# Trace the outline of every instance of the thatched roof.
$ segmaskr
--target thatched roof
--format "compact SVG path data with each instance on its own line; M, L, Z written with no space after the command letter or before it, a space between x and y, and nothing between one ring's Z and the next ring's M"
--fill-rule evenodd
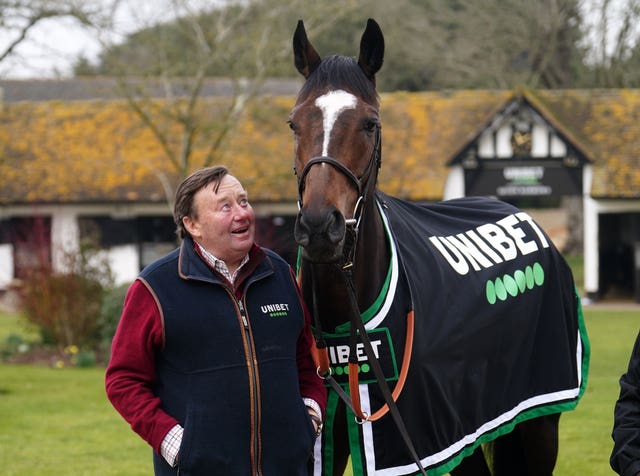
M594 177L591 193L593 197L640 198L640 125L640 90L466 91L382 94L381 115L383 127L383 163L380 175L380 188L388 193L412 200L432 200L442 198L449 162L461 148L473 140L501 109L517 95L524 95L531 105L576 148L592 161ZM159 143L122 99L3 103L0 113L0 204L106 202L153 202L166 200L160 176L175 182L177 177ZM259 97L241 119L216 162L227 164L246 186L253 201L296 201L296 188L292 168L293 141L285 120L294 101L293 95ZM228 97L202 98L202 114L215 115L227 105ZM195 145L193 169L200 166L206 153L205 142ZM172 132L176 148L180 143L179 130Z

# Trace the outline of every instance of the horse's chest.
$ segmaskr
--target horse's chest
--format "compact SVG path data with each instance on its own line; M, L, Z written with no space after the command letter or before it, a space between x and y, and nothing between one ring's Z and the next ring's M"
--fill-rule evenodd
M363 312L361 316L363 320L371 346L371 351L380 364L384 374L388 381L397 381L400 370L400 363L403 357L406 339L407 323L407 314L412 308L410 292L405 278L402 274L385 293L373 306ZM334 377L340 384L348 384L348 365L351 352L355 353L354 358L358 361L359 379L360 383L372 383L376 381L365 344L360 338L352 351L350 343L351 330L350 323L346 321L336 327L334 332L327 332L323 334L327 343L328 356Z

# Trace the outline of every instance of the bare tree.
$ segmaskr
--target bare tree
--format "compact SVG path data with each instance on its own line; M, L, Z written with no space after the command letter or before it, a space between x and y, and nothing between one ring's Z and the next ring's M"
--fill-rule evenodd
M73 19L85 27L102 23L102 17L105 12L104 7L99 1L95 0L82 1L78 0L0 0L0 36L3 40L0 44L0 63L19 57L18 46L29 40L30 36L39 25L49 20L57 18L68 18Z
M590 87L638 87L637 61L631 61L640 46L639 40L640 34L638 27L640 19L640 0L595 0L591 2L585 2L585 7L590 6L587 12L590 19L588 26L588 37L591 41L587 48L589 52L586 61L593 71L594 75Z
M171 204L176 184L196 167L207 166L219 161L225 144L243 112L260 91L269 73L269 62L273 58L291 54L291 33L295 25L285 34L280 26L282 19L294 12L305 14L310 26L309 31L317 33L345 14L356 10L363 2L358 0L347 2L339 8L319 2L313 7L303 0L273 0L219 1L212 12L210 2L199 2L195 0L169 0L164 25L148 24L126 38L127 50L119 49L121 45L111 40L115 37L102 27L101 34L103 49L102 61L109 62L109 71L116 74L119 91L126 99L130 107L153 134L170 166L164 169L151 167L163 186L168 203ZM204 89L216 65L222 62L230 63L244 61L242 68L226 68L235 72L225 78L230 88L223 101L217 102L215 111L207 110L211 105L205 105ZM147 32L153 32L153 40L145 46L130 48L138 41L143 41ZM181 52L176 56L176 43L180 43ZM233 48L236 43L243 46Z

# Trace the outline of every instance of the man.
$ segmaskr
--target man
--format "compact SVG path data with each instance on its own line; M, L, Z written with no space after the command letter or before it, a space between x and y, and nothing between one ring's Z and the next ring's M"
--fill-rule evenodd
M326 390L317 374L310 352L312 341L309 318L291 267L275 253L254 243L255 217L244 187L223 165L199 170L187 178L177 189L174 210L174 219L182 242L180 247L144 269L128 290L121 319L112 343L112 354L106 373L106 390L111 403L154 450L155 475L249 475L274 476L307 474L307 467L321 424L326 401Z
M620 394L614 409L614 425L612 435L614 442L614 447L611 454L610 463L615 472L623 476L640 476L640 332L636 339L629 363L627 372L620 379Z

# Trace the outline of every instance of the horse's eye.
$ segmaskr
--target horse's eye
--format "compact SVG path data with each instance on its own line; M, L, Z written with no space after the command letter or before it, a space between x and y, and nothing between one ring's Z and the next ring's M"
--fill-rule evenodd
M366 120L364 123L364 130L368 132L374 132L377 126L377 121L373 120Z
M288 124L290 129L295 132L296 130L296 125L291 121L287 121Z

